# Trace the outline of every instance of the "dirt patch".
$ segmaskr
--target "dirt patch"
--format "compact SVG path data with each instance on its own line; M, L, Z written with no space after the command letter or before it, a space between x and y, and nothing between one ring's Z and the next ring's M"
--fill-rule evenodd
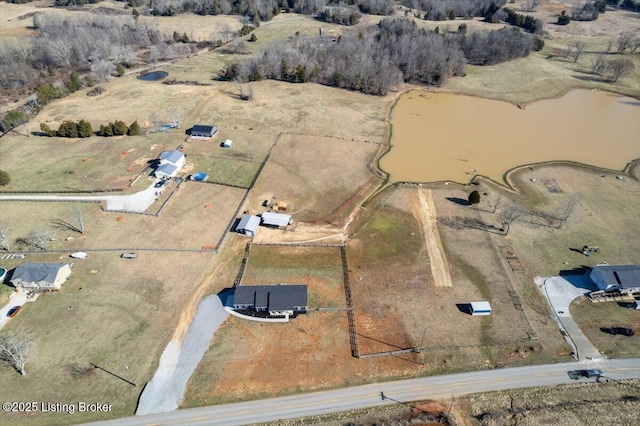
M435 285L439 287L452 287L451 276L450 278L449 267L444 251L437 226L437 219L435 207L430 190L420 188L418 191L420 203L420 215L425 243L430 260L431 270Z

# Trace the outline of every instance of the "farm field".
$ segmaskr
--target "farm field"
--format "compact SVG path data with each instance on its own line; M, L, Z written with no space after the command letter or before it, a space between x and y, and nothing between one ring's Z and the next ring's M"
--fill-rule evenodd
M353 196L372 179L373 175L366 167L373 159L380 146L375 144L328 137L305 135L285 134L279 140L272 154L271 160L267 163L248 201L248 208L252 211L259 211L264 200L286 203L289 214L294 212L296 220L321 223L326 222L331 223L339 217L343 217L351 212L343 208L343 204Z
M220 329L190 381L182 407L188 407L341 387L405 377L570 360L570 352L533 278L584 269L598 263L640 263L640 242L631 230L640 229L640 166L625 173L567 164L536 165L513 172L508 179L516 192L483 179L476 185L391 186L357 209L383 182L371 172L390 139L389 109L401 93L416 86L404 84L383 98L320 85L263 81L240 84L219 79L224 67L245 54L232 53L245 36L223 47L169 63L152 64L183 83L140 82L136 71L100 84L107 92L90 98L86 88L46 106L33 120L0 138L0 168L9 172L13 181L1 191L48 191L123 188L129 194L150 185L148 163L162 151L179 147L188 155L186 173L205 171L211 181L247 187L262 163L271 154L245 204L239 206L246 190L213 184L184 182L159 217L102 212L97 204L1 202L0 225L9 224L12 250L26 250L15 241L37 228L54 228L57 240L49 242L54 253L31 253L23 260L2 261L1 267L13 268L24 262L67 262L71 252L83 249L114 250L90 253L86 261L74 260L74 274L59 293L42 295L6 327L10 330L31 329L39 350L22 378L8 367L0 369L2 400L103 401L115 406L109 414L73 416L73 423L133 414L143 385L153 376L166 342L185 333L200 299L229 287L236 277L248 239L231 233L218 253L152 251L159 249L198 250L215 247L237 208L261 214L263 201L286 203L295 223L286 231L262 228L255 242L308 241L319 243L346 242L360 353L364 355L424 345L422 352L362 359L352 358L348 318L346 311L312 311L285 324L258 324L231 317ZM640 96L640 55L625 55L637 68L614 85L587 73L592 59L620 31L637 29L637 22L620 12L607 13L590 28L586 22L564 27L549 24L545 50L508 63L488 67L467 66L467 77L455 78L438 90L504 100L522 105L581 87ZM242 284L308 283L311 307L346 307L339 248L276 247L254 244ZM586 335L608 356L638 356L636 341L600 332L605 319L640 328L636 312L615 305L589 305L579 300L571 309ZM143 128L141 136L69 140L36 136L43 121L55 128L63 120L89 119L95 129L111 120L138 121ZM259 40L246 46L253 54L273 42L300 34L314 36L322 26L327 36L336 37L348 29L293 14L282 14L254 30ZM239 29L240 17L182 15L162 18L140 17L169 35L175 31L203 40L227 24ZM430 190L452 287L438 287L425 234L425 213L419 192ZM28 34L31 18L18 19L51 3L43 1L24 5L0 3L0 41ZM6 415L1 421L38 425L70 423L69 416L53 413L38 416ZM490 405L469 401L473 416L488 412L496 425L508 421L501 404ZM70 218L76 206L83 212L86 234L60 229L52 221ZM220 130L210 141L188 140L186 130L195 124L215 124ZM576 64L560 55L574 36L586 40L588 49ZM468 316L464 305L477 300L489 300L495 312L489 317ZM630 392L605 394L596 414L602 416L625 396L637 397ZM108 0L77 11L45 9L78 16L98 7L122 9L125 4ZM179 116L182 128L165 133L152 132L153 121L167 122ZM503 235L503 213L512 205L524 211ZM559 230L549 216L563 211L574 199L576 207ZM416 19L419 25L456 31L462 20L440 23ZM585 417L580 404L561 403L571 420ZM570 249L597 244L601 251L589 259ZM483 197L478 207L462 205L473 188ZM134 387L90 366L91 362L138 384ZM118 258L124 248L141 248L135 261ZM529 414L556 420L557 413L545 406ZM557 6L545 3L541 11L550 23ZM154 212L175 187L173 182L149 211ZM469 29L500 28L472 20ZM235 141L232 150L219 147L226 138ZM382 18L365 15L361 27ZM638 412L633 399L625 402L631 412ZM13 290L3 284L0 299ZM251 89L252 101L239 98Z

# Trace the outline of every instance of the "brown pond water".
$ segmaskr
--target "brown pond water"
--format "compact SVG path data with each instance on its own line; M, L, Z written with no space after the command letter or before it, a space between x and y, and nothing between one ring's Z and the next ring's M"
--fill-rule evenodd
M452 94L437 94L420 91L411 91L402 95L392 112L391 123L393 127L392 148L380 161L380 167L390 173L392 182L408 181L415 182L451 181L467 183L474 174L487 176L497 182L502 182L504 172L517 166L553 160L569 160L621 171L629 161L640 157L640 101L602 91L574 90L560 98L541 101L528 105L523 109L505 102Z

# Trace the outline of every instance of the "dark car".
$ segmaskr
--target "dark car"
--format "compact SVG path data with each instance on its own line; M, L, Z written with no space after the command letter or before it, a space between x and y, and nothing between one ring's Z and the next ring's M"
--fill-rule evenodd
M15 306L9 310L7 314L7 316L11 318L15 317L22 308L22 306Z
M581 378L590 378L595 377L596 379L602 376L602 374L603 374L601 370L593 369L589 369L591 370L573 370L568 372L569 377L572 379L577 380Z
M619 335L617 334L628 336L633 336L634 334L634 330L630 328L624 327L611 327L609 330L610 334L615 335Z
M166 182L165 180L162 180L157 182L154 184L155 189L156 188L160 188L164 186Z

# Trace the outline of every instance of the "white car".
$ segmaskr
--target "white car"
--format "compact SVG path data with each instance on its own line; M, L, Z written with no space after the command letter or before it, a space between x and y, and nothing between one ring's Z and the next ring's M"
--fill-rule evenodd
M70 257L78 259L86 259L88 255L86 252L75 252L70 255Z

